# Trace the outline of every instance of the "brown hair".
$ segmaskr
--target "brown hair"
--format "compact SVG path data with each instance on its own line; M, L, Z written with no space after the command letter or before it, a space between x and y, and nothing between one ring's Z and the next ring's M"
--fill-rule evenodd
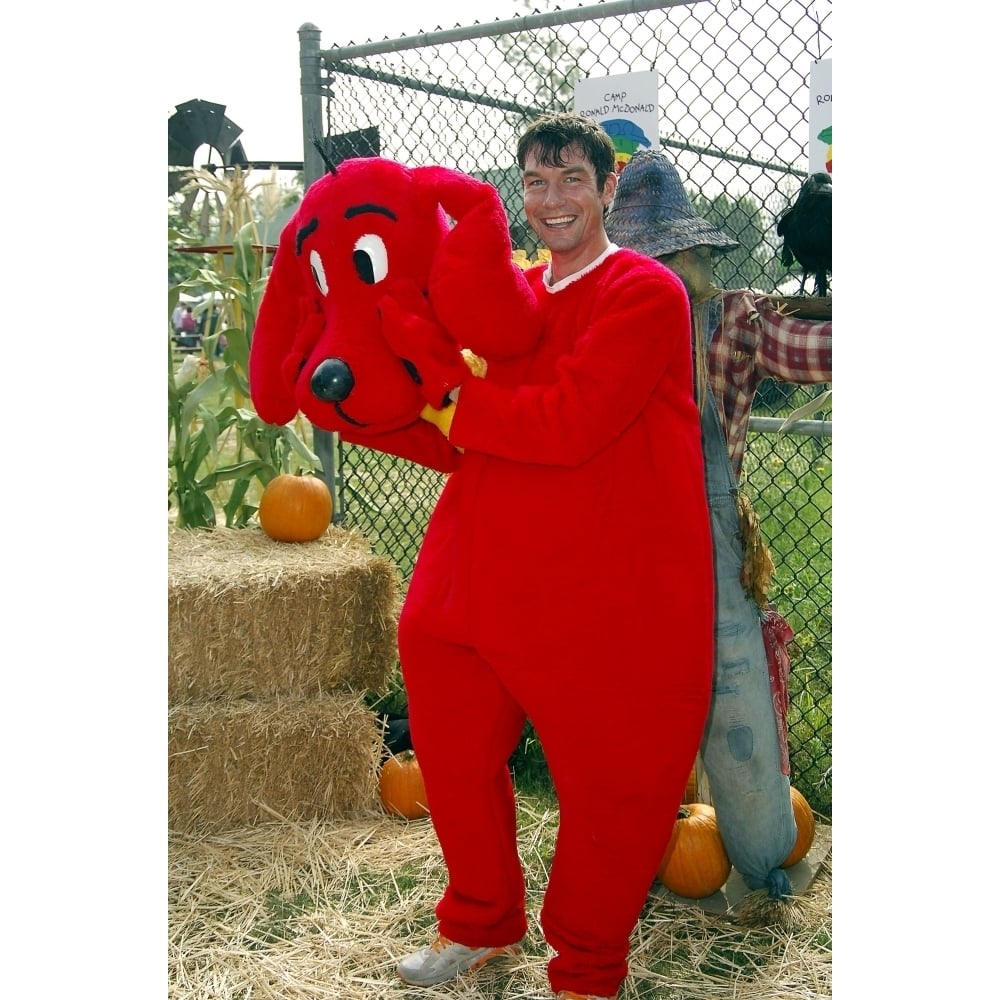
M538 161L545 166L564 166L563 151L572 146L577 146L594 168L598 191L603 190L607 176L615 172L615 149L611 138L596 120L576 113L564 112L544 113L525 130L518 143L517 152L518 167L523 171L528 153L534 153Z

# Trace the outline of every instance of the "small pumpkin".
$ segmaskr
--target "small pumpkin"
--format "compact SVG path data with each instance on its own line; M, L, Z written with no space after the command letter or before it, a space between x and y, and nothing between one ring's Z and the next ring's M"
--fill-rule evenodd
M262 493L258 511L258 518L263 531L274 540L284 542L305 542L317 539L325 533L330 525L333 509L332 496L326 483L319 476L279 474L267 483Z
M412 750L406 750L387 758L381 768L379 776L379 793L382 804L386 811L395 816L409 820L422 818L429 815L425 787L419 764Z
M659 881L677 895L693 899L700 899L709 896L724 886L733 868L719 831L714 807L703 803L687 803L680 806L672 834L657 874Z
M807 799L792 785L790 789L793 815L797 831L796 840L789 854L780 867L784 869L790 867L803 859L810 849L815 838L815 817Z

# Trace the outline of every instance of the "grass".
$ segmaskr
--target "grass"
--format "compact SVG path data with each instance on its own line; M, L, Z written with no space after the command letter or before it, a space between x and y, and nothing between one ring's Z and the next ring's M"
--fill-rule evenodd
M832 446L831 441L798 436L751 433L748 438L744 471L745 485L761 518L761 530L770 545L777 569L770 597L795 634L790 652L789 705L789 747L793 781L819 815L832 819ZM788 400L785 410L801 404L807 396L800 390Z

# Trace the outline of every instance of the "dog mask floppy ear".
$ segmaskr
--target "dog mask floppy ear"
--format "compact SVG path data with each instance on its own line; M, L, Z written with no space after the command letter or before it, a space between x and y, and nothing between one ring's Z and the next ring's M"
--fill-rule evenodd
M281 425L293 419L299 410L295 395L295 378L322 329L323 317L313 288L305 283L302 270L297 261L297 233L301 224L300 209L291 218L282 231L254 328L249 361L249 380L252 399L261 418L270 424ZM325 177L315 184L323 183Z
M540 334L540 309L520 267L513 263L507 216L496 187L441 165L414 168L415 176L434 191L443 210L456 221L441 243L432 259L428 294L436 318L461 347L467 347L488 360L520 356L534 347Z

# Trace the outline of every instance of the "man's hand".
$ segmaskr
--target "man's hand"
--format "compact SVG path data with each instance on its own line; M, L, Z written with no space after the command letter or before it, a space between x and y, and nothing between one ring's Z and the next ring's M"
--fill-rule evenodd
M449 437L456 407L455 403L450 403L443 409L437 409L429 405L425 405L420 413L420 417L424 420L431 423L438 428L445 437Z
M488 364L485 359L477 355L469 349L465 348L460 351L463 359L473 376L480 378L485 378L488 368ZM453 399L457 398L457 392L453 395Z

